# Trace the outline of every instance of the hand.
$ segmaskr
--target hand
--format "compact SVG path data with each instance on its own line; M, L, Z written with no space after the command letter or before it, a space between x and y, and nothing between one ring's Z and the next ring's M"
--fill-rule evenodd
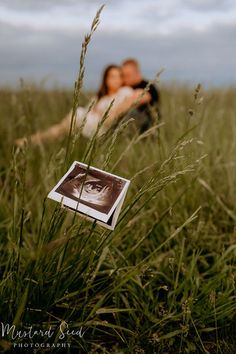
M144 91L143 89L135 89L132 95L133 98L136 99L140 98Z
M133 98L137 100L138 100L138 105L140 105L145 104L150 102L152 97L151 96L149 92L145 92L145 90L143 89L135 89L134 93L133 94Z

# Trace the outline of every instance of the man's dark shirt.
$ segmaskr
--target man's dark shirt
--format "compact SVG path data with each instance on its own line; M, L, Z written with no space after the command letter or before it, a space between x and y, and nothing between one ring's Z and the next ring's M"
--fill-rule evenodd
M154 85L152 84L151 83L147 92L151 95L151 101L147 103L139 105L137 108L138 112L140 112L140 116L137 116L136 123L138 126L139 132L142 133L151 127L153 123L153 120L151 112L149 108L149 106L156 106L156 111L158 115L159 119L161 117L159 104L160 106L160 96L158 91ZM144 78L141 82L136 85L132 86L133 89L145 89L148 84L148 83Z

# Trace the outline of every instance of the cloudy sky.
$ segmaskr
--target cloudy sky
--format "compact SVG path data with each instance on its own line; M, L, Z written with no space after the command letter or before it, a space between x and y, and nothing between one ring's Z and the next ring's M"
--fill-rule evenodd
M80 50L83 37L89 30L91 22L98 8L105 3L99 27L93 37L86 60L86 73L85 86L90 88L97 87L102 69L109 63L118 63L126 57L136 57L140 62L144 75L148 78L153 78L156 72L163 68L165 69L161 77L162 83L171 80L183 81L193 84L200 82L204 85L221 85L236 84L235 60L236 56L236 0L230 0L100 0L0 0L0 86L5 84L18 85L20 78L42 83L47 86L55 85L72 87L78 71Z

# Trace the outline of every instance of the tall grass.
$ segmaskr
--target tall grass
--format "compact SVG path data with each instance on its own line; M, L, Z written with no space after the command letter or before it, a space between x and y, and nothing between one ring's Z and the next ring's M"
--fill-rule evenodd
M84 72L83 55L74 97L67 91L49 91L23 84L20 90L0 90L0 146L1 150L0 193L1 202L0 217L0 316L1 322L13 324L19 329L47 329L51 326L55 333L50 342L55 344L61 342L59 326L82 332L67 337L70 348L42 348L24 349L14 348L13 343L26 343L24 339L11 340L11 335L0 338L2 352L117 353L235 353L236 301L235 285L236 263L235 229L236 165L235 88L205 91L199 87L195 89L179 85L162 87L162 121L148 133L140 137L131 122L125 123L103 137L87 140L73 130L73 119L69 136L37 146L26 145L23 149L14 148L13 143L15 138L45 128L60 119L69 109L85 103L86 95L82 97L81 86ZM75 159L131 179L131 184L116 229L112 232L78 217L75 213L69 212L46 198L48 192ZM41 336L33 338L32 342L42 341ZM97 19L92 25L97 26Z

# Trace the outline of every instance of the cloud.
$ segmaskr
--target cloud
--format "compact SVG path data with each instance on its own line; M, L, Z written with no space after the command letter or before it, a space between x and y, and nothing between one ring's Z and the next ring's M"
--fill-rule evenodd
M158 2L154 0L143 1L139 0L135 1L129 0L121 1L109 0L102 14L100 31L105 32L133 33L137 35L141 33L148 36L160 33L167 34L194 29L203 30L218 23L227 23L236 21L236 4L231 0L223 0L220 2L216 0L165 0L165 2ZM85 1L67 0L60 0L56 1L50 0L40 0L35 3L31 0L11 0L13 1L2 0L0 7L0 20L4 23L20 27L26 26L31 29L39 31L46 31L75 32L87 30L98 8L103 4L102 0Z
M28 6L26 9L20 11L15 8L10 8L1 4L0 7L0 22L20 28L28 27L28 29L44 32L55 31L55 30L59 32L84 30L91 22L94 16L94 13L89 14L89 12L84 9L78 8L73 6L73 8L67 5L54 6L50 6L46 9L41 9L37 11ZM86 12L86 16L82 15Z
M85 82L88 87L97 87L103 67L110 62L119 62L126 57L135 56L140 60L145 76L152 78L161 67L167 68L162 76L163 81L173 79L210 84L236 82L234 59L236 55L236 50L234 45L236 34L235 7L230 0L222 1L218 7L214 8L217 0L206 0L203 5L203 0L167 0L163 2L157 2L153 0L143 1L138 0L134 2L130 0L118 2L110 0L102 13L101 22L89 48L86 63L86 78ZM37 1L37 5L31 0L2 0L0 7L0 71L1 85L5 82L16 83L20 76L29 79L40 80L46 77L51 85L56 82L72 87L78 71L80 50L83 37L88 31L93 17L103 0L90 1L60 0L56 2L51 0L43 0ZM217 11L221 7L222 11Z
M41 0L34 2L36 1L28 0L1 0L1 4L6 8L22 12L27 11L31 11L35 12L38 11L42 11L54 8L58 3L59 6L72 5L76 3L76 1L74 0L59 0L56 2L53 0Z
M235 8L234 0L220 0L222 1L214 0L183 0L183 5L194 10L201 12L205 11L212 12L224 11L228 11Z

